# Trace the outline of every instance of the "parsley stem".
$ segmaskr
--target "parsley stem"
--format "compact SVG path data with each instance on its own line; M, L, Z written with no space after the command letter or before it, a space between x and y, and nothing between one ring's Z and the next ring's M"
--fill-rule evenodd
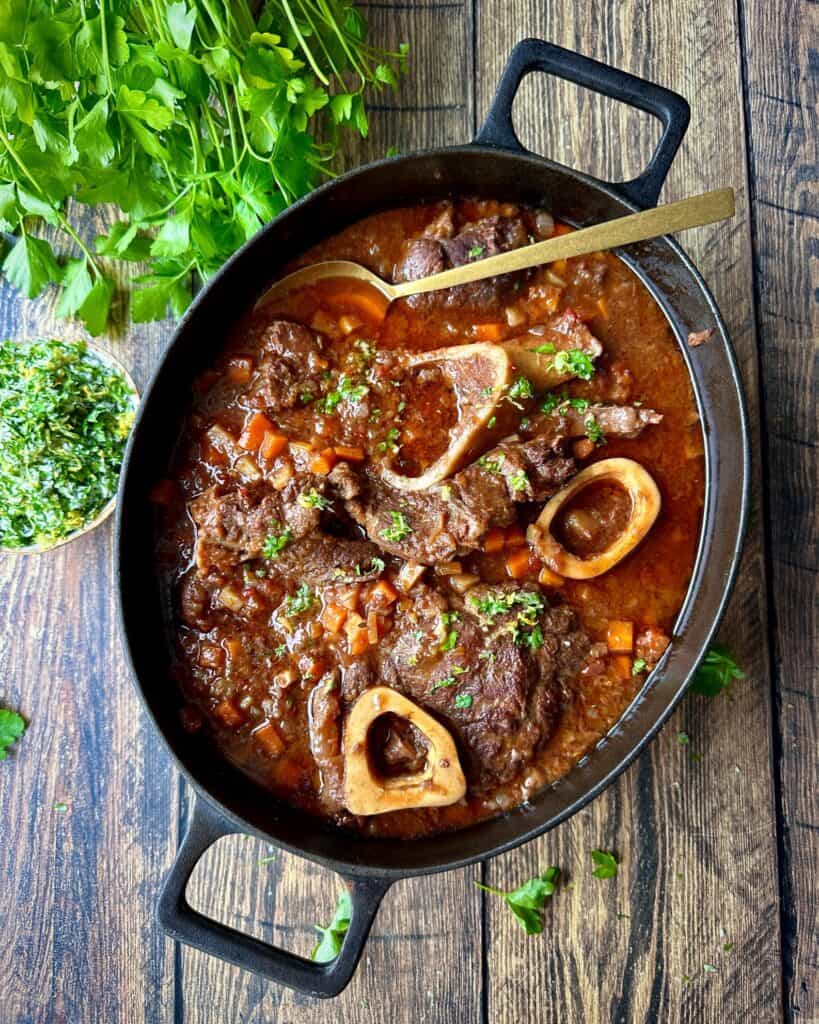
M310 65L320 82L324 85L329 85L329 80L323 73L316 63L314 57L303 36L292 13L289 3L285 0L281 0L281 6L306 57Z

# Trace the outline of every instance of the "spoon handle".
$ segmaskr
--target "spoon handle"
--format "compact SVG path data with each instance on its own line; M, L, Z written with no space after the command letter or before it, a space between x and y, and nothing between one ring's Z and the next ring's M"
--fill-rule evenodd
M734 190L727 188L710 192L619 218L483 259L427 277L391 286L391 291L396 298L455 286L568 258L613 248L729 218L735 214Z

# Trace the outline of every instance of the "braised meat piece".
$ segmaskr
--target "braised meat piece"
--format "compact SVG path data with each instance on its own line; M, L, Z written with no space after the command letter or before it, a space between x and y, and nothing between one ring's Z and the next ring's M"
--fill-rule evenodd
M397 282L414 280L525 245L529 239L529 232L521 216L502 216L496 215L466 224L452 237L431 237L426 234L407 243L403 257L396 268L394 278ZM503 295L512 288L517 275L505 275L419 296L414 296L407 300L411 306L466 306L484 308L500 300Z
M321 335L297 323L284 320L277 320L267 324L261 329L258 342L260 358L245 394L246 401L252 407L265 409L273 413L299 405L306 393L317 393L321 385L321 376L328 364L323 354L323 341Z
M444 483L419 492L400 491L387 485L374 474L358 474L348 468L341 470L337 467L330 475L330 484L339 487L339 494L351 518L363 527L372 541L393 555L425 564L451 560L477 549L490 526L508 526L514 521L517 503L548 498L576 472L574 460L564 454L563 445L551 439L536 438L526 442L514 441L503 442Z

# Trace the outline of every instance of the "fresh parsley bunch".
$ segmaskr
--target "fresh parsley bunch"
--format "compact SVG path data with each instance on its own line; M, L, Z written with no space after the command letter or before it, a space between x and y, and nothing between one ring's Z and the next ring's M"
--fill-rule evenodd
M111 259L148 263L131 297L131 318L137 322L163 318L169 306L179 315L189 302L192 281L205 279L263 224L330 174L340 130L348 126L366 136L369 127L362 94L366 86L395 88L406 61L406 46L388 54L366 44L367 24L350 0L266 0L255 17L247 0L0 0L0 228L12 246L1 267L6 278L32 299L51 283L59 284L58 316L79 315L93 335L104 331L114 290ZM81 238L68 219L68 200L91 205L114 203L124 217L94 241ZM42 224L52 225L73 244L71 257L62 261L41 234Z

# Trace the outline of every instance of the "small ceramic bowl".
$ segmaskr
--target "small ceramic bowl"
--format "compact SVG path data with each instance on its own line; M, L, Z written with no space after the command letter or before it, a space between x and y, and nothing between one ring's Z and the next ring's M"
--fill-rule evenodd
M117 496L116 492L95 517L76 530L51 544L43 545L36 544L17 548L0 546L0 554L41 554L67 544L92 531L106 520L113 512L116 506ZM114 370L123 377L132 395L134 412L139 405L140 395L129 372L117 358L91 342L85 341L87 353L106 366ZM38 336L37 338L12 339L16 344L25 345L44 339ZM69 341L72 339L55 339L61 341Z

